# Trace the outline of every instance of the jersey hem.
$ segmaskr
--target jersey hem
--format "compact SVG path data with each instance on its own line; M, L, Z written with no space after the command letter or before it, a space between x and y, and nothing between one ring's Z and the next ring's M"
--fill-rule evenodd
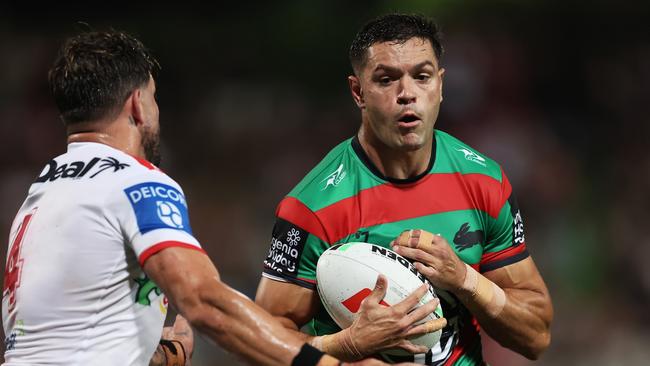
M287 282L292 283L305 288L312 290L316 290L316 281L308 279L302 278L293 277L279 273L267 268L265 268L262 274L263 276L272 280L283 282Z
M484 263L480 264L479 268L481 273L482 273L498 269L508 265L516 263L525 259L529 257L529 253L526 247L522 245L522 249L515 247L519 250L512 255L505 258L495 260L488 263Z

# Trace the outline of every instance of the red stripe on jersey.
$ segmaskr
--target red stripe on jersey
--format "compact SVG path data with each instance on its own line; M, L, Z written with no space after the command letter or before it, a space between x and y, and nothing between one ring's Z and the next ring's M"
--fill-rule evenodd
M142 165L150 170L161 170L157 167L152 163L142 158L138 157L134 155L129 155L132 157Z
M327 228L324 235L330 239L330 244L356 232L359 228L451 211L473 209L484 211L496 219L504 203L509 196L509 183L504 187L501 182L489 176L474 173L470 174L447 173L445 174L431 174L412 185L396 185L387 183L360 191L356 196L349 197L316 211L316 218L312 219L318 222L320 227Z
M309 279L301 277L296 277L297 279L310 283L315 284L317 283L316 280Z
M521 244L516 246L509 247L503 250L496 252L488 253L484 253L480 260L479 265L484 265L493 262L502 260L516 255L522 253L526 251L526 247L525 242Z
M140 255L138 260L142 268L146 260L154 254L164 249L172 247L178 247L196 250L201 252L207 255L204 249L195 245L190 244L176 241L166 241L155 244L147 249Z
M500 210L508 199L509 199L512 193L512 187L505 173L501 167L502 178L502 182L501 184L502 188L501 192L500 203L498 206L500 211ZM491 216L495 218L498 216L499 212L496 212L496 216Z
M316 236L324 242L331 243L323 226L314 212L309 209L304 203L293 197L285 197L279 204L276 210L276 216L280 218L284 219Z

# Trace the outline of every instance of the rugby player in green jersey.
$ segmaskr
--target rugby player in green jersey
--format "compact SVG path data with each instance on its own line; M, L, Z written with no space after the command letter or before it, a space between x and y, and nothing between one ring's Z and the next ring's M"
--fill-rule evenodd
M357 359L387 348L398 347L415 354L402 359L430 365L483 365L479 326L501 344L531 359L537 359L550 343L550 328L553 312L548 290L526 248L521 217L510 183L498 164L455 138L434 128L441 102L444 69L439 65L442 49L435 24L422 17L393 14L375 19L364 26L352 43L350 57L354 75L347 77L353 98L361 112L361 125L357 135L334 148L279 204L270 248L255 301L280 319L288 328L305 330L302 336L306 341L342 359ZM321 305L316 288L316 264L319 257L330 245L352 241L364 241L392 248L415 261L418 268L436 287L447 322L439 344L430 350L422 350L406 340L415 330L412 317L406 322L400 309L379 306L387 282L381 275L372 294L362 303L358 320L345 330L339 329Z

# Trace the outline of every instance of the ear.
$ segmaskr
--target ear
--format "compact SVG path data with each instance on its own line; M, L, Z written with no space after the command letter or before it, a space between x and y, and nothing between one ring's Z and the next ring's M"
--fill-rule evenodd
M445 69L441 67L438 71L438 75L440 79L440 87L439 85L440 91L439 89L440 96L440 100L442 103L443 99L442 88L443 84Z
M365 103L363 95L363 91L361 87L360 79L356 75L348 76L348 81L351 93L355 102L360 109L365 109Z
M131 115L135 123L136 127L145 122L145 118L143 100L142 90L140 88L136 88L132 93L129 99L131 100Z

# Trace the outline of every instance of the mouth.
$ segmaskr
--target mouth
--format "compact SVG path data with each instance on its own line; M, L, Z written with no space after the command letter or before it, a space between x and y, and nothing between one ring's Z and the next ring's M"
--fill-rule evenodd
M398 125L399 127L408 128L414 127L421 123L421 120L417 114L411 112L403 114L399 117L398 121Z

